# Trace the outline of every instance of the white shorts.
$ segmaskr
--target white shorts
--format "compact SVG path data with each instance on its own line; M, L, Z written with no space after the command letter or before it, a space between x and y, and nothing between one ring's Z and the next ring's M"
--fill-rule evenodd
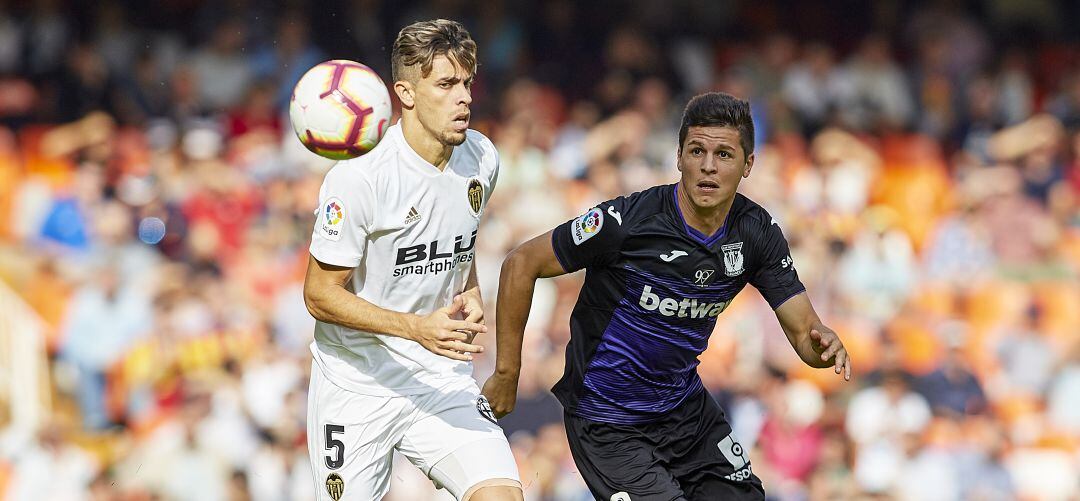
M379 500L388 492L394 449L405 456L439 487L447 489L459 501L470 488L484 481L507 485L520 485L516 463L502 429L495 422L490 410L475 384L464 389L437 391L421 395L387 397L359 394L341 388L326 378L317 364L313 363L308 398L307 441L318 501Z

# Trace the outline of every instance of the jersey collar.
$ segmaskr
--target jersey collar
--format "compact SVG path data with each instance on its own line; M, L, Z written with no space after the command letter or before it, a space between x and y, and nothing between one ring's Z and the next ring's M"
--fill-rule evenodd
M404 137L400 118L397 123L387 131L387 135L398 144L398 149L403 162L418 172L430 177L438 177L450 171L458 154L459 147L454 147L450 157L445 168L440 171L436 166L427 161L414 150Z
M690 226L686 221L681 211L677 191L679 183L675 183L671 192L676 214L679 222L681 222L686 233L689 237L707 247L715 243L726 235L727 230L734 207L734 202L726 215L723 225L711 236L708 236Z

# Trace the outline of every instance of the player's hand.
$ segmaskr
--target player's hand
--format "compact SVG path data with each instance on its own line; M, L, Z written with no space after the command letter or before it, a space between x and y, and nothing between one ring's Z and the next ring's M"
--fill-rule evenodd
M517 375L502 374L496 371L485 383L482 389L482 393L487 399L491 408L497 419L502 417L513 411L516 403L516 395L518 387L518 379Z
M437 310L425 316L419 317L412 331L412 339L431 352L453 359L463 361L472 361L472 353L479 353L483 352L483 347L469 342L476 333L486 332L486 327L479 323L455 319L461 312L465 302L458 296L451 305Z
M464 321L472 323L484 324L484 308L482 298L479 291L479 287L475 287L455 296L455 301L461 300L463 304L461 312L465 315ZM470 333L467 342L471 343L476 333Z
M813 349L815 353L819 354L821 360L832 364L836 374L843 372L845 380L849 381L851 377L851 360L849 355L836 333L828 329L811 329L810 334Z

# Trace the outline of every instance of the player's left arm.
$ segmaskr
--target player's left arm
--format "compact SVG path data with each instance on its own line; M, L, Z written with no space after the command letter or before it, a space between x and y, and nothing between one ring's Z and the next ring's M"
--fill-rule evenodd
M496 306L496 371L483 386L483 391L497 417L501 417L512 411L515 405L525 327L530 313L535 284L538 279L558 276L591 267L610 265L616 260L627 233L623 226L625 210L624 199L620 197L600 204L579 217L568 221L548 232L532 239L516 248L505 259L501 269Z
M811 304L805 288L799 278L786 240L778 223L770 218L766 226L753 234L761 235L753 247L757 262L749 281L762 295L773 309L789 341L801 359L809 366L818 368L833 367L836 373L844 372L845 380L850 380L851 362L847 352L835 331L825 326Z
M836 374L843 372L845 381L851 378L851 359L838 335L821 321L805 291L792 297L774 310L788 340L799 356L807 365L817 368L833 367Z
M500 418L512 411L515 406L518 382L521 368L521 355L525 329L532 304L536 281L540 278L555 277L566 273L555 253L552 244L552 231L534 238L514 249L504 260L499 278L500 282L496 304L496 360L495 373L484 383L482 391L496 416Z

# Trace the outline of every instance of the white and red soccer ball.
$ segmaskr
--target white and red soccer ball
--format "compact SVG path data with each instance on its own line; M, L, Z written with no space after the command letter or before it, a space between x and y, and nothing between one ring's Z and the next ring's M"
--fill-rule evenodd
M316 65L305 73L295 86L290 103L290 119L297 136L307 149L326 158L341 160L360 156L374 148L383 137L389 125L392 109L389 93L381 78L366 65L347 60L332 60Z

